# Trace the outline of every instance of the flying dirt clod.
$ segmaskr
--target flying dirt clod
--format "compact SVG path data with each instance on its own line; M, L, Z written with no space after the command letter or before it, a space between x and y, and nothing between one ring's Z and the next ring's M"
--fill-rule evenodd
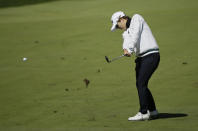
M86 77L83 81L85 82L87 89L90 82Z

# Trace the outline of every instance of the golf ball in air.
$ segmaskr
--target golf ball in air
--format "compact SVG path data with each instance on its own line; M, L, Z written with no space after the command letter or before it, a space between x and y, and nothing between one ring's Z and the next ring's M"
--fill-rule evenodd
M23 60L24 61L26 61L28 59L24 57Z

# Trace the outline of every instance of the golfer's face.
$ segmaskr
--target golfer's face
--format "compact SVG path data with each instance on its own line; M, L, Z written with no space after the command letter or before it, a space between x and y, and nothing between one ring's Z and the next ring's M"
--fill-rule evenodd
M126 28L126 24L125 19L122 19L122 18L118 20L117 24L118 28L122 29L123 30L127 29Z

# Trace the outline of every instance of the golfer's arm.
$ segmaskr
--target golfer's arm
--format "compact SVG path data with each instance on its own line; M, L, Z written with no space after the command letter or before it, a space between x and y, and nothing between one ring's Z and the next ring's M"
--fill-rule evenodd
M134 48L136 45L139 39L141 33L142 27L142 22L139 17L140 17L139 15L135 15L128 30L128 35L125 36L123 45L123 49L127 49L123 51L126 52L127 55L127 50L129 54L130 52L130 54L134 52Z

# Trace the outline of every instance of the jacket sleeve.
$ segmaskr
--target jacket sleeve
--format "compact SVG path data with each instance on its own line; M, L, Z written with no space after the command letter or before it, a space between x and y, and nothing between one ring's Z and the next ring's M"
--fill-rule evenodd
M141 20L139 15L135 14L137 15L134 15L131 21L129 29L123 33L123 40L124 38L123 45L123 49L126 49L129 53L133 53L134 52L134 48L139 40L140 34L141 36L142 26L142 20Z

